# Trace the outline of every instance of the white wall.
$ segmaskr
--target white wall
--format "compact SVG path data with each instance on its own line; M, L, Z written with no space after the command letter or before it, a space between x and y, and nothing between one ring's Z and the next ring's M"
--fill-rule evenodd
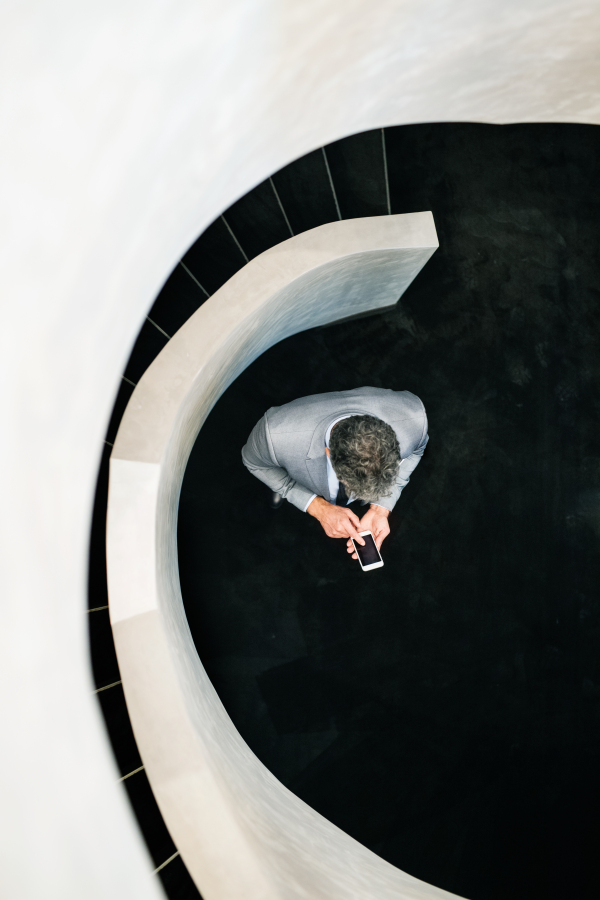
M0 292L3 309L0 351L1 594L3 615L0 642L2 730L0 784L0 883L7 898L72 899L152 897L149 862L121 791L91 690L84 608L89 520L101 443L121 371L143 317L172 266L195 237L220 211L273 171L319 145L366 128L428 120L600 122L600 5L593 0L294 0L19 0L5 0L0 15Z

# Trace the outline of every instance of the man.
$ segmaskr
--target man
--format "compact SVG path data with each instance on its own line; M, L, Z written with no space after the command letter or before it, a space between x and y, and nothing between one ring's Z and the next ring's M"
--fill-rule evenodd
M242 451L243 461L249 471L271 488L275 508L285 499L301 510L317 518L329 537L347 537L348 552L357 559L350 537L364 544L357 532L370 530L379 549L389 532L388 517L422 456L428 440L426 413L422 401L411 392L363 387L354 390L313 395L268 410L253 429ZM370 507L360 519L346 505L357 498Z

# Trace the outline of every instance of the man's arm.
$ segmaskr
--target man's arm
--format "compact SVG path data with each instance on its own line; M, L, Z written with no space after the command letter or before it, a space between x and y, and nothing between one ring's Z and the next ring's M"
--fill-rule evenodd
M425 437L425 442L419 452L417 450L401 462L399 473L393 492L388 496L382 498L371 504L369 509L360 521L360 530L368 530L372 532L378 550L380 550L383 542L390 532L388 517L397 502L402 491L408 482L412 473L420 461L427 442ZM357 558L352 542L348 540L347 547L348 553L352 554L353 559Z
M242 457L244 464L252 474L264 483L272 490L278 493L302 511L306 510L307 505L314 496L313 492L293 479L284 468L280 466L276 460L269 434L266 415L261 418L252 431L245 446L242 450Z
M394 489L390 495L379 499L370 505L369 509L362 518L360 522L360 530L370 530L373 534L378 549L380 549L383 542L390 532L388 517L398 500L402 491L409 481L411 475L421 460L428 441L427 425L427 418L425 417L420 443L409 457L402 460ZM352 554L353 559L357 558L352 542L347 541L347 552Z
M380 550L383 542L390 532L388 519L389 513L387 509L372 503L369 509L364 515L360 521L359 526L359 531L371 531L378 550ZM351 540L347 541L347 551L351 554L353 559L357 559L357 555Z
M352 538L364 546L364 539L359 536L358 530L360 521L354 512L347 507L343 507L332 504L321 497L316 496L308 506L307 512L318 520L329 538Z
M401 461L399 468L398 476L392 493L388 496L380 498L376 501L377 505L389 511L393 509L399 498L401 493L408 483L412 474L421 460L426 446L428 442L427 423L427 419L425 418L421 439L419 444L411 454L411 455Z
M358 536L357 526L360 520L351 510L333 505L293 479L284 468L278 465L270 436L266 414L256 425L242 451L242 459L249 471L269 487L287 499L301 511L305 511L318 520L329 537L353 537L362 544L364 540Z

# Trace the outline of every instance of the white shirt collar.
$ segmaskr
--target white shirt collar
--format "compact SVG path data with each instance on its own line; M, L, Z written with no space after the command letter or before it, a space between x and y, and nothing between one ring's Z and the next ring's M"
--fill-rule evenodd
M335 504L339 488L339 481L330 460L329 456L327 456L327 468L328 486L330 497L330 502ZM347 415L342 415L332 422L326 433L325 440L326 447L329 448L331 431L336 424L346 418L351 417L351 413ZM348 502L350 502L353 497L350 497Z

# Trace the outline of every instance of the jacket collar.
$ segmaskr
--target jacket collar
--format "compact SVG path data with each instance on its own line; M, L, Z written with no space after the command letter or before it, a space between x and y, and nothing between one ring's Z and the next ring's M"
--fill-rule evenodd
M325 436L330 425L340 418L340 415L348 416L369 414L368 411L356 409L347 409L328 416L320 421L316 427L312 437L307 456L307 461L325 456Z

